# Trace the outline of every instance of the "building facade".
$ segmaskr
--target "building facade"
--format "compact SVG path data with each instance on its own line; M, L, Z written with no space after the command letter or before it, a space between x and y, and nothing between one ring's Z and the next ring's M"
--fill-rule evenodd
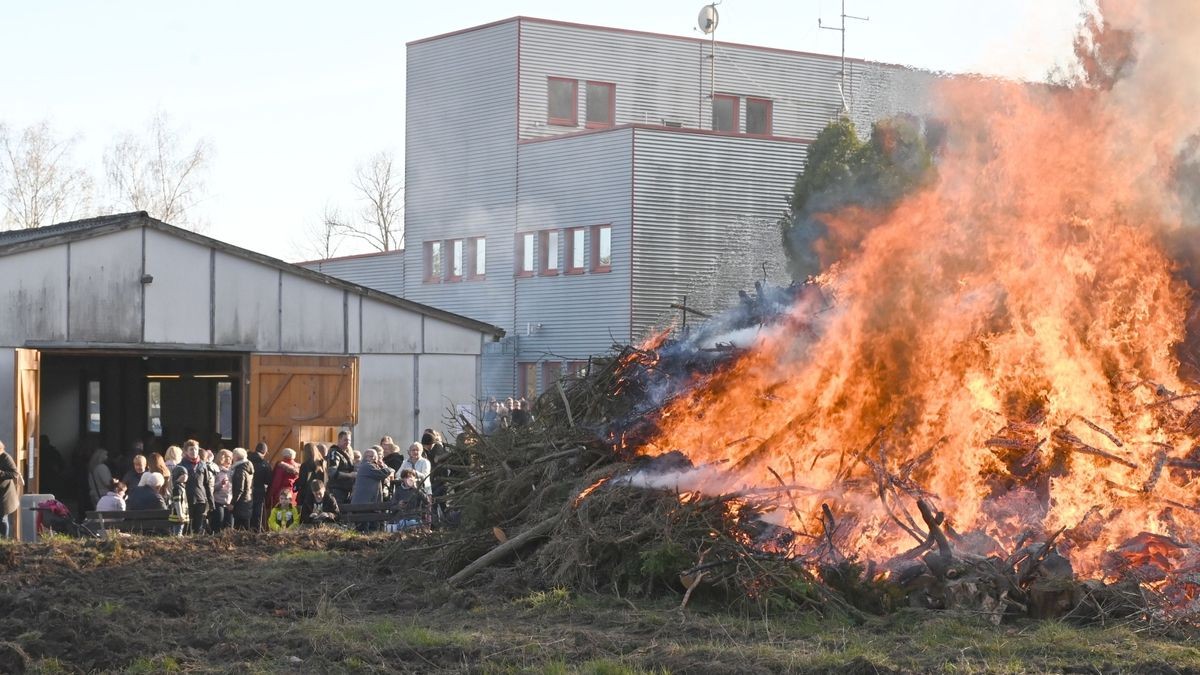
M777 282L786 280L777 224L812 137L845 110L863 129L876 119L903 112L921 112L933 75L892 65L847 60L844 88L838 57L519 17L408 44L407 87L404 296L503 327L508 336L485 347L483 393L496 396L535 393L558 375L617 344L635 341L680 318L679 304L711 312L736 299L736 291L764 277ZM348 261L332 273L366 284L366 264Z

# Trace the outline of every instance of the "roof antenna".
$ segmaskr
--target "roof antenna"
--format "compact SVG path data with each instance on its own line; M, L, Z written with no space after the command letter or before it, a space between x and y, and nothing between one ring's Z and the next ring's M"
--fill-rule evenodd
M841 32L841 64L839 86L839 92L841 96L843 105L842 110L843 113L849 113L849 107L846 96L846 29L846 19L853 19L863 21L869 21L869 17L863 17L846 14L845 7L845 0L841 1L841 22L840 27L828 26L824 26L821 18L818 18L818 24L819 28Z
M710 88L709 99L715 102L715 32L719 22L719 14L716 8L721 0L716 1L704 6L700 11L697 22L698 28L706 35L710 36Z

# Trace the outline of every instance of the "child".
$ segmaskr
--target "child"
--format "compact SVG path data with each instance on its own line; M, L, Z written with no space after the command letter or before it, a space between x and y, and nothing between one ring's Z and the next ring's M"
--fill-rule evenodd
M188 478L188 471L183 466L177 466L172 470L171 479L171 494L168 520L173 523L172 528L174 535L182 536L189 521L189 509L186 494L186 485Z
M309 482L309 490L304 494L301 512L304 524L311 525L319 525L335 522L339 514L339 507L336 500L332 495L327 493L325 485L322 481L314 479Z
M271 510L268 521L270 531L276 531L289 529L300 522L300 512L292 502L292 493L290 489L285 489L280 492L278 505Z

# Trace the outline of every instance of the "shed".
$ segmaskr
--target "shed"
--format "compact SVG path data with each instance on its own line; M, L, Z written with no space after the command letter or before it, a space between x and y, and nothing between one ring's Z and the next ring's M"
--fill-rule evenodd
M429 427L446 429L449 411L473 409L480 397L482 345L504 335L498 327L341 280L164 223L138 211L0 234L0 436L27 477L27 492L68 489L67 478L96 446L106 448L115 461L127 460L136 441L160 450L194 436L206 447L248 447L263 440L275 456L284 446L299 449L304 442L333 440L342 428L354 432L358 447L370 446L387 433L403 446Z

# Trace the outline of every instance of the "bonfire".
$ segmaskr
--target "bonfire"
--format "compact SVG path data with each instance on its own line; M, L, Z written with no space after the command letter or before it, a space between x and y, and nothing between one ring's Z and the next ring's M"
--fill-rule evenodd
M822 215L839 253L821 276L786 289L764 289L688 334L661 334L593 364L586 377L548 391L538 403L539 424L527 432L485 437L467 433L460 450L471 477L454 486L458 500L493 499L492 524L521 531L456 577L458 582L531 542L542 541L536 564L550 582L669 585L686 594L715 583L752 596L781 588L794 602L873 612L906 605L972 609L999 621L1008 615L1179 616L1194 611L1200 588L1200 505L1194 480L1200 468L1200 401L1194 237L1200 54L1183 30L1198 25L1189 3L1101 3L1104 12L1078 44L1083 66L1073 87L956 78L940 83L936 116L946 134L937 152L937 179L883 211L854 207Z

